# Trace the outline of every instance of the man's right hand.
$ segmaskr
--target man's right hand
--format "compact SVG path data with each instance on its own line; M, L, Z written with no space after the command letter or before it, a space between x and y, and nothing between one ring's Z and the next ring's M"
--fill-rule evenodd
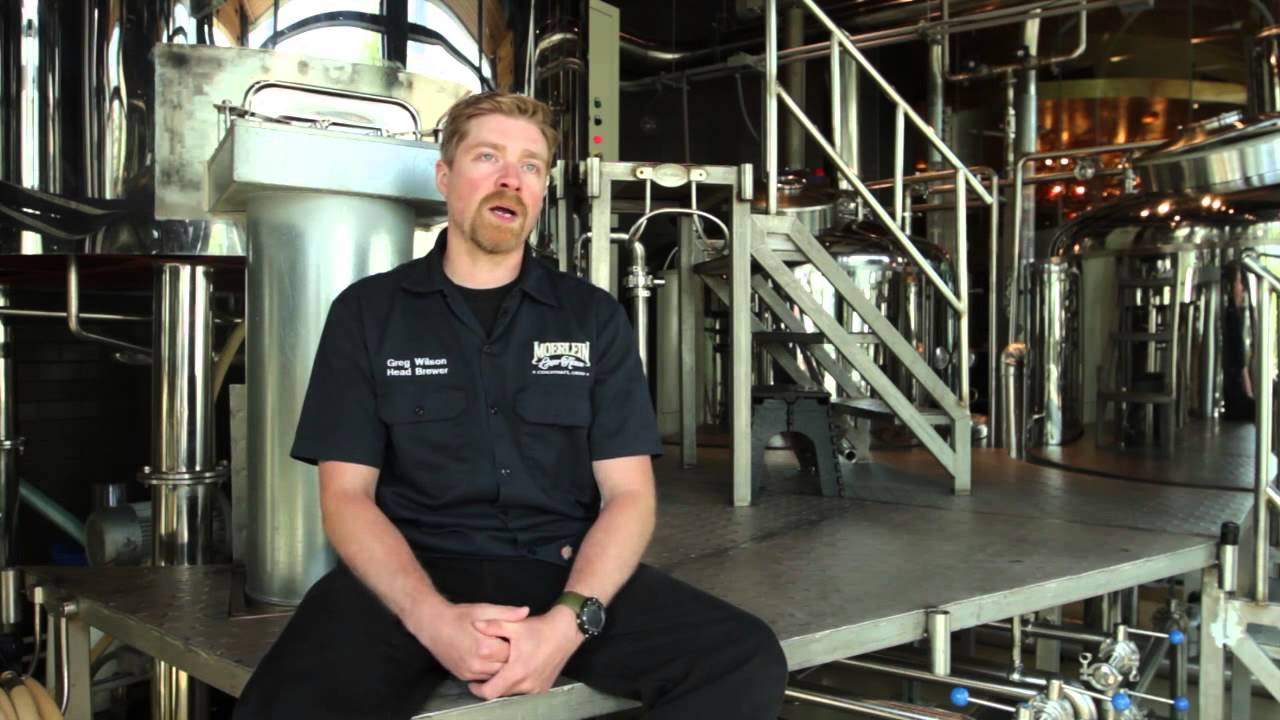
M490 620L518 622L528 617L529 608L486 604L454 604L443 601L438 605L415 608L404 621L407 628L443 667L456 677L467 682L487 681L503 667L508 658L509 644L506 640L485 635L476 629L475 623Z

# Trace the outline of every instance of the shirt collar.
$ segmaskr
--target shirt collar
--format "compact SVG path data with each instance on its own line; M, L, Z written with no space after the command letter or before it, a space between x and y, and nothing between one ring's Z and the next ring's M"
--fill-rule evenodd
M443 269L443 259L447 243L447 229L442 229L433 248L426 256L415 262L400 285L405 289L414 292L427 293L443 291L448 280ZM516 286L535 299L550 306L559 306L551 281L550 269L534 256L531 248L526 244L520 272L517 278Z

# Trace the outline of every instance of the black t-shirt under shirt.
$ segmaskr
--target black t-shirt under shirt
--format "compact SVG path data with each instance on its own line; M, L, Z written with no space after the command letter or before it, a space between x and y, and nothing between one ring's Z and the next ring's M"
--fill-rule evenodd
M456 288L479 323L486 337L492 336L499 314L502 305L512 289L518 283L518 278L507 284L496 288L476 289L460 286L450 280L447 281Z

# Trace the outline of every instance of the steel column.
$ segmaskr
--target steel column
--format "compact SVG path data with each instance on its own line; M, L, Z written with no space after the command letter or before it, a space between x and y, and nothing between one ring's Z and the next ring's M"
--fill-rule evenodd
M679 238L679 328L680 346L687 352L694 352L695 361L681 363L680 378L680 430L682 467L693 467L697 462L697 427L700 416L699 407L700 395L698 391L699 370L697 360L703 314L699 308L701 296L699 279L693 271L695 260L701 259L693 235L693 223L690 216L685 215L678 218Z
M14 559L15 521L18 502L19 479L17 471L17 458L23 442L16 432L13 369L13 348L11 340L9 321L0 315L0 568L11 568ZM9 303L8 289L0 285L0 307L7 307ZM11 619L3 618L6 623Z

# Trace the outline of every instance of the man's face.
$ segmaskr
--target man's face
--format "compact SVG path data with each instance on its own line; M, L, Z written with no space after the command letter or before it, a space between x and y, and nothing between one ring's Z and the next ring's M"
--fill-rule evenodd
M467 135L458 148L451 167L442 161L437 163L436 174L437 186L447 202L451 239L459 235L486 253L505 254L523 250L523 245L535 226L541 209L546 187L550 150L539 128L530 121L491 113L471 120Z

